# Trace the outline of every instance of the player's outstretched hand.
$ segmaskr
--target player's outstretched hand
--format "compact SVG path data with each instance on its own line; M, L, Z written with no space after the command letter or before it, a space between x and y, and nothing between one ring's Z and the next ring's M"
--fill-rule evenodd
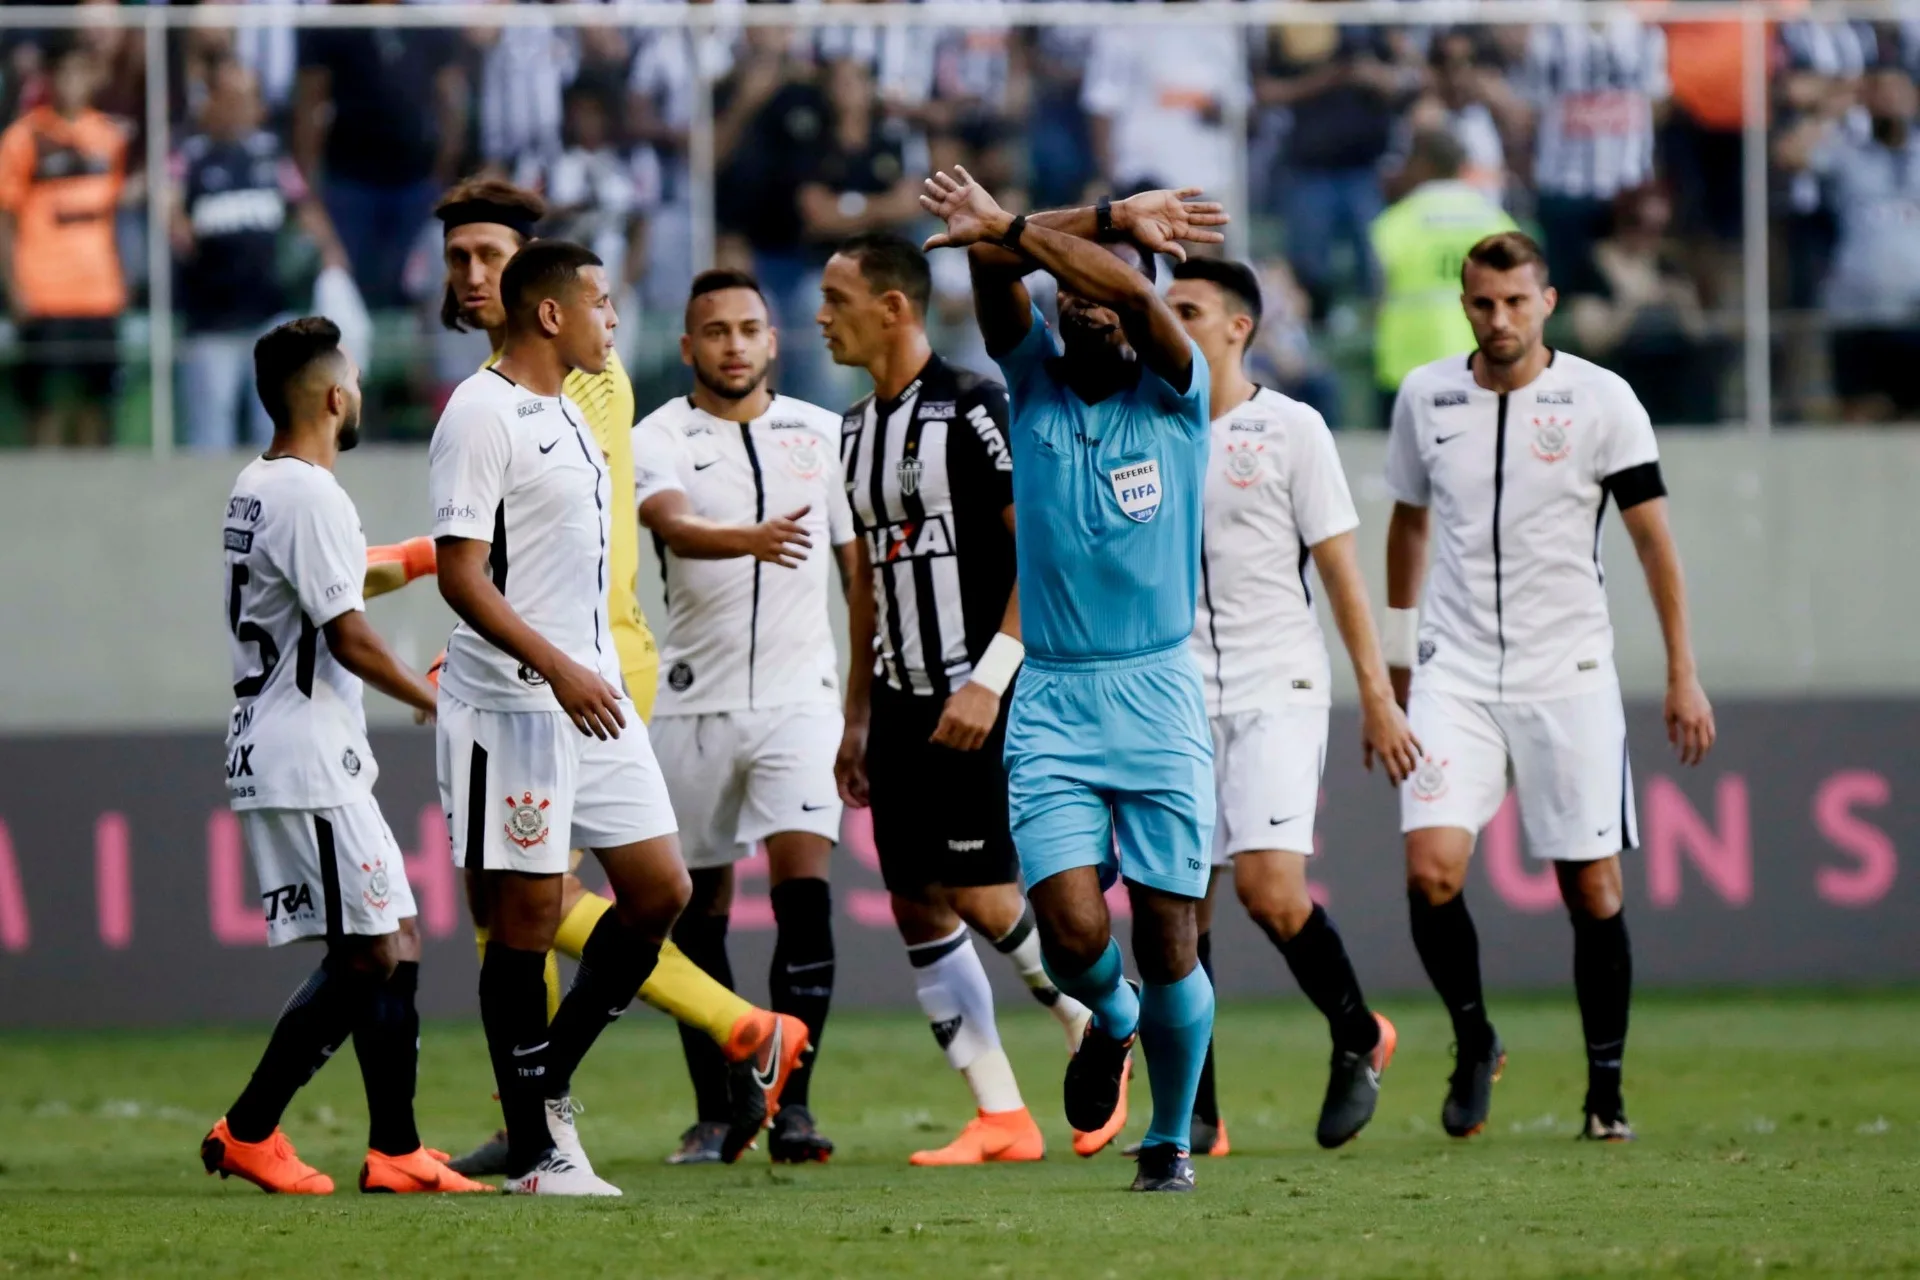
M928 238L923 247L928 251L938 248L962 248L985 239L994 220L1005 216L1004 211L987 191L960 165L948 171L937 172L925 181L919 203L926 212L946 222L948 231Z
M561 708L581 732L604 740L618 737L626 722L621 706L623 694L595 672L578 663L563 657L554 671L545 674Z
M807 558L811 547L810 535L799 522L810 510L810 506L804 506L786 515L773 517L749 529L750 552L755 559L787 568L795 568Z
M1423 748L1413 733L1401 707L1391 700L1382 699L1362 704L1363 755L1365 767L1371 773L1376 759L1381 763L1390 782L1397 786L1417 769Z
M1176 190L1157 190L1140 193L1114 204L1112 208L1114 228L1125 233L1143 249L1173 257L1176 261L1185 262L1187 255L1183 243L1216 244L1224 242L1224 234L1211 228L1225 226L1230 219L1221 203L1197 201L1202 189L1196 187Z
M852 808L867 808L870 802L869 784L866 769L866 757L869 726L867 721L850 717L846 722L834 767L837 788L844 804Z
M939 722L929 742L962 751L975 751L983 746L998 718L1001 698L983 685L970 680L948 697Z
M1692 767L1700 764L1714 745L1717 735L1712 707L1697 678L1689 676L1681 680L1670 681L1665 699L1664 714L1668 737L1682 763Z

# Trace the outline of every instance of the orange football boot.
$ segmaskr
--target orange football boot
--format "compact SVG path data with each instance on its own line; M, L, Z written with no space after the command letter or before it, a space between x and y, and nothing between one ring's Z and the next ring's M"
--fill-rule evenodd
M1013 1111L993 1112L979 1111L974 1119L967 1124L953 1142L942 1148L916 1152L910 1158L910 1164L919 1167L930 1167L979 1164L991 1162L1026 1162L1042 1160L1045 1153L1044 1135L1025 1107Z
M766 1118L770 1120L778 1112L780 1094L810 1043L807 1025L798 1017L756 1009L738 1020L732 1028L723 1053L729 1062L737 1064L751 1063L753 1080L766 1096Z
M1128 1117L1128 1092L1130 1085L1132 1057L1130 1053L1123 1066L1121 1077L1118 1103L1106 1124L1096 1131L1074 1131L1072 1146L1075 1153L1083 1158L1095 1155L1113 1141L1125 1127Z
M231 1134L226 1118L222 1117L203 1140L201 1147L202 1162L208 1174L219 1173L221 1177L238 1176L269 1193L315 1195L331 1195L335 1187L331 1178L301 1161L289 1139L278 1127L264 1140L252 1143L241 1142Z
M362 1193L495 1193L498 1188L468 1178L444 1166L445 1155L423 1147L405 1155L395 1157L369 1149L359 1175L358 1186Z

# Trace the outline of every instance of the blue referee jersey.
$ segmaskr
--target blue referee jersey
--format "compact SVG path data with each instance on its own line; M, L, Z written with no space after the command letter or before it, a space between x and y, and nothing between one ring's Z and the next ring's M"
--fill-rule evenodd
M1027 660L1010 706L1006 745L1010 820L1028 886L1073 867L1095 866L1109 885L1116 875L1170 893L1199 898L1206 890L1214 814L1211 741L1200 677L1188 647L1199 586L1203 483L1210 447L1210 375L1204 356L1193 346L1189 386L1183 394L1141 363L1136 383L1090 405L1068 386L1052 336L1036 307L1025 339L998 359L1008 384L1021 617Z

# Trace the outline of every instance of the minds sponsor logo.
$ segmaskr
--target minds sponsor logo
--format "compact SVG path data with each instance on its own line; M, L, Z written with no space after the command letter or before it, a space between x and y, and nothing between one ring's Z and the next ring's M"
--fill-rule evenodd
M450 499L438 505L435 512L435 523L476 521L481 518L478 509L469 503L456 503Z

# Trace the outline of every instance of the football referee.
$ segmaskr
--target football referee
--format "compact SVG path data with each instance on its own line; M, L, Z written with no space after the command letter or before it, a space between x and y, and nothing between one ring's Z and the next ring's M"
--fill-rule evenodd
M875 392L848 410L842 426L842 450L859 565L849 585L851 660L846 692L846 727L835 769L846 804L872 808L875 843L922 1007L951 1066L961 1073L975 1097L977 1116L949 1146L912 1155L915 1166L1038 1160L1045 1141L1023 1100L997 1032L991 988L967 928L986 935L1077 1042L1090 1012L1046 977L1009 829L1004 768L1005 694L1022 659L1014 549L1012 474L1005 389L934 355L924 328L932 281L921 249L898 237L875 233L847 240L825 267L818 320L835 363L864 368ZM1075 1147L1106 1143L1107 1135L1076 1135Z

